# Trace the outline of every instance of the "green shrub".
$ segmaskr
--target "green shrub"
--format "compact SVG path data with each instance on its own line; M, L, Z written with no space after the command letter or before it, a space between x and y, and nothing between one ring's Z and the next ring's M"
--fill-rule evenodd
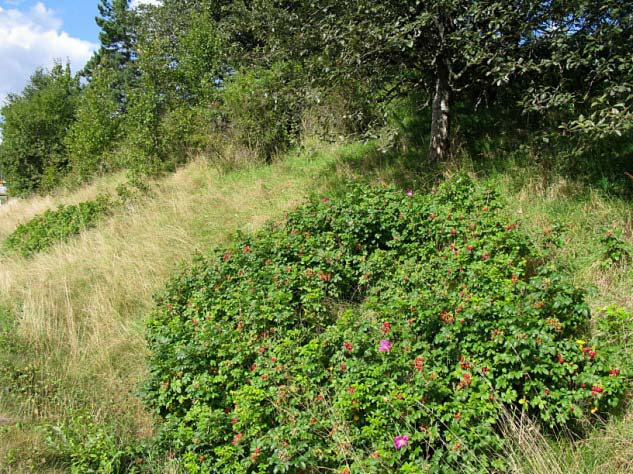
M140 446L129 446L124 444L112 434L113 430L93 419L91 415L77 411L69 422L47 427L46 446L64 463L72 474L137 472L133 467L134 461L138 459L142 462Z
M343 137L348 137L354 135L360 135L372 129L372 125L379 123L379 110L374 95L357 83L351 83L339 85L322 90L310 90L307 95L311 104L303 111L301 121L301 132L304 137L316 136L323 140L333 141Z
M78 234L88 228L93 227L96 221L109 213L114 203L103 195L94 200L81 203L77 205L61 206L56 210L48 210L25 223L20 225L7 238L4 243L4 250L16 252L26 257L46 249L57 243L66 241L72 236Z
M159 130L161 147L161 155L165 157L164 161L170 161L172 166L184 162L191 157L197 154L204 153L213 146L213 133L217 128L220 112L212 107L194 106L181 106L168 110L162 117Z
M154 84L148 82L143 88L132 90L129 95L129 103L124 117L122 127L124 137L112 159L117 167L123 168L139 174L154 175L165 169L164 160L169 160L162 153L160 128L161 118L166 109L165 98L158 93Z
M595 326L594 337L604 349L613 352L611 356L612 360L619 361L620 365L627 363L630 356L629 342L633 336L633 312L629 311L619 306L612 305L601 309L594 314L594 320Z
M121 139L122 116L120 112L121 105L117 98L117 82L119 78L116 74L104 67L97 67L93 73L92 80L83 90L79 98L76 114L76 119L70 127L64 139L72 172L76 181L82 182L96 173L110 171L114 166L111 155Z
M302 105L302 98L293 81L301 72L293 63L276 63L269 69L260 68L244 70L235 73L227 82L223 95L225 115L232 133L237 141L255 152L259 158L270 161L274 155L284 151L297 140L300 124Z
M149 323L150 377L145 389L146 402L162 420L161 437L165 447L178 455L190 472L297 472L310 469L359 472L481 470L503 469L503 443L498 430L503 412L523 411L549 430L564 426L575 429L618 404L624 392L623 367L613 366L606 354L589 338L589 311L582 291L567 283L564 276L542 264L517 224L500 221L500 202L494 192L476 190L466 178L456 178L443 185L435 195L404 193L392 188L355 188L342 200L324 198L302 207L254 235L240 236L234 244L209 258L200 258L168 284Z
M605 229L604 234L601 236L600 241L604 249L601 267L606 270L616 264L622 263L630 258L632 252L630 247L622 238L622 230L617 228Z

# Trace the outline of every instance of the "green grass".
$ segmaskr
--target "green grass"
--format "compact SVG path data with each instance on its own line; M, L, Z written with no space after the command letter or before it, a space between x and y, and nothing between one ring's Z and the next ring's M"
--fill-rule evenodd
M153 421L134 394L145 375L144 321L152 306L152 296L183 261L231 239L236 230L251 231L302 202L309 195L336 195L345 192L350 181L390 183L419 192L431 192L444 177L464 169L480 183L498 189L506 200L509 216L516 218L538 247L554 246L546 230L559 230L559 246L554 248L554 262L570 271L576 284L592 288L589 299L596 319L602 307L615 304L633 311L633 262L623 262L605 269L601 237L608 226L622 229L622 240L633 246L633 182L628 182L622 171L633 172L629 141L606 142L561 164L552 160L557 151L520 147L508 132L491 139L491 132L476 143L458 143L460 152L448 163L431 167L424 161L425 149L408 146L382 149L380 141L325 147L314 143L271 166L256 166L221 172L205 161L197 161L151 185L153 197L114 211L112 217L67 243L59 243L28 261L18 256L4 257L0 271L0 327L5 329L0 344L0 383L0 472L67 472L68 453L45 442L50 427L70 426L79 414L90 417L94 435L100 431L113 436L118 445L153 437ZM557 441L530 438L514 453L523 472L627 472L633 455L633 411L624 407L622 415L596 427L588 439L578 440L563 432ZM145 460L146 472L178 472L178 466L169 466L160 459ZM19 222L20 212L28 212L28 201L2 211L5 222ZM621 346L623 358L633 355L624 342L633 330L630 323L623 326L623 337L609 343ZM59 202L52 198L48 207L55 208Z

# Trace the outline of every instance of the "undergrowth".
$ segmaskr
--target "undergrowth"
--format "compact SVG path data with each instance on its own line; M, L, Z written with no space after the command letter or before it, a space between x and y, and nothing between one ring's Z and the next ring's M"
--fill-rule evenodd
M144 398L162 422L160 443L191 472L229 472L366 471L479 470L506 469L502 428L504 410L530 416L547 430L566 428L581 434L598 419L619 405L625 390L625 366L615 364L612 351L591 339L590 314L583 292L569 283L563 273L546 264L547 256L533 248L517 222L502 220L500 199L494 192L478 190L468 179L460 177L447 181L434 196L388 188L356 188L343 199L323 198L288 214L283 223L273 223L254 235L243 235L229 247L197 262L170 282L149 325L150 378Z
M25 257L29 257L36 253L47 249L57 243L66 241L71 237L80 233L84 230L95 226L96 222L104 216L111 212L114 202L105 196L100 196L93 200L80 203L76 205L60 206L55 210L48 210L25 223L19 225L6 239L3 244L4 250L18 253Z

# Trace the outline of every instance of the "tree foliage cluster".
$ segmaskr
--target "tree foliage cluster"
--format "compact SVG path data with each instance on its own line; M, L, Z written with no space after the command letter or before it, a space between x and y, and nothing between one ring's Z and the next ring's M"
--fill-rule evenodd
M393 0L312 1L300 0L166 0L160 4L131 8L128 0L101 0L98 19L101 47L82 71L75 75L58 63L48 72L37 70L22 93L11 95L1 111L3 141L0 147L0 165L14 192L27 193L56 186L61 181L80 182L97 173L123 168L146 172L166 170L195 153L222 153L222 143L235 142L265 161L299 141L304 133L335 135L365 132L385 115L385 105L400 97L417 96L421 115L431 120L416 133L429 139L428 159L434 161L446 160L455 128L455 106L470 111L492 106L537 127L568 136L603 137L631 130L633 98L633 4L624 0L523 1Z

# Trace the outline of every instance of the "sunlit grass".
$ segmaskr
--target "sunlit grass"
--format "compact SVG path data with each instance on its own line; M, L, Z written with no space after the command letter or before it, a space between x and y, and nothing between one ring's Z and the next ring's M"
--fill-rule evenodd
M64 472L60 463L45 445L45 427L63 423L80 413L88 413L95 423L102 423L123 439L149 438L153 432L153 421L136 394L140 382L146 377L144 322L152 307L152 297L182 262L230 239L236 230L251 231L302 202L309 194L344 193L350 181L392 183L421 192L431 191L443 176L466 171L484 185L497 189L505 198L509 217L517 219L537 247L552 248L552 263L568 268L577 286L593 287L588 298L595 316L600 308L614 303L633 311L633 273L630 261L604 269L600 237L606 228L616 226L624 231L624 240L633 246L633 210L631 202L569 176L531 164L529 158L497 166L495 152L477 159L463 155L442 166L427 167L421 151L381 149L379 141L327 147L314 143L271 166L219 166L200 159L151 184L151 195L120 209L93 229L28 260L15 256L3 257L0 267L0 327L10 327L10 345L0 344L0 361L12 379L17 391L0 391L0 472L36 471L41 472ZM529 423L509 427L508 437L518 439L509 455L517 472L630 472L633 468L633 426L630 409L620 418L612 418L579 441L564 433L557 439L547 438ZM79 203L100 194L112 194L125 177L119 174L98 180L88 187L54 196L17 200L0 209L0 240L33 215L62 204ZM558 225L561 230L559 247L551 247L545 232ZM153 472L178 472L157 462Z

